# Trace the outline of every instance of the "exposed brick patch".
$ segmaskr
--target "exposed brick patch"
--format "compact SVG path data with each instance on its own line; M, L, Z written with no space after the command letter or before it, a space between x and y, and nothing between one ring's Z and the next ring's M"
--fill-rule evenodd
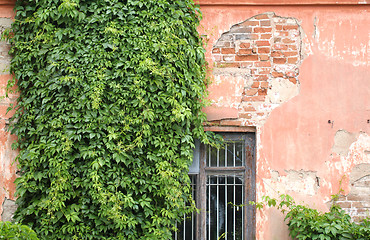
M353 221L358 222L365 218L370 216L370 202L369 198L370 194L370 163L362 163L364 164L359 164L354 167L350 175L350 179L351 191L346 196L344 195L340 196L335 203L339 205L342 208L351 216Z
M299 25L297 20L292 18L286 18L277 16L273 13L264 13L255 16L245 21L232 26L228 32L223 33L213 48L212 53L215 68L228 68L228 74L238 74L238 70L249 69L249 74L242 76L246 79L241 104L248 107L239 107L239 118L234 120L223 121L219 124L233 125L242 124L250 124L266 117L269 113L265 104L268 103L273 104L280 103L286 100L280 100L274 103L268 93L274 90L272 94L276 94L276 89L270 89L280 81L287 82L292 85L299 86L298 76L299 72L298 67L302 60L300 51L302 42ZM235 73L230 73L230 68L235 68Z

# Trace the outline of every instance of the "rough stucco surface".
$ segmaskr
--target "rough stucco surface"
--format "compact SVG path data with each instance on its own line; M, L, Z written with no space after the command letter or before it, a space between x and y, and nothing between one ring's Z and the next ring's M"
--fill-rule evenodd
M368 99L370 95L369 80L370 70L370 28L369 5L359 6L265 6L227 6L203 5L202 9L204 17L201 30L208 38L207 57L215 72L213 76L217 79L223 66L217 63L231 61L217 56L223 54L214 50L222 37L241 23L266 13L273 18L272 11L274 15L283 19L291 19L299 26L300 34L296 36L302 41L300 56L301 60L297 64L297 82L280 81L270 71L267 78L268 85L265 97L261 98L247 99L243 95L241 104L236 109L240 115L224 115L222 111L213 111L210 124L236 126L251 125L257 127L257 200L266 194L276 196L278 191L293 195L298 202L304 202L325 212L330 204L331 195L339 193L343 189L342 202L348 205L348 211L355 219L370 213L365 210L369 202L369 198L353 200L353 196L358 196L362 192L368 195L365 189L369 189L367 172L364 164L369 164L369 129L370 103ZM286 226L280 213L272 209L266 209L257 212L257 239L289 239ZM246 89L253 80L253 71L246 72L244 84L244 93L253 94ZM365 171L364 176L357 180L350 180L354 174L358 174L359 168ZM225 77L232 71L228 69L228 73L223 73L224 80L233 82L232 78ZM217 84L209 87L213 92L217 88ZM222 109L235 108L224 104ZM271 64L270 69L274 69L272 59L268 59ZM235 98L234 106L239 102L241 98ZM235 71L244 68L234 65ZM250 115L243 115L247 108ZM282 101L275 100L278 95ZM300 87L289 86L290 83ZM213 107L217 109L218 101ZM285 62L284 67L290 66Z
M205 109L212 124L216 126L256 126L257 130L257 201L265 194L276 196L278 191L293 195L296 199L324 211L328 209L331 195L338 193L343 189L341 197L338 202L357 220L368 214L369 204L370 125L368 121L370 117L369 87L370 65L370 20L369 13L370 7L364 0L362 5L340 5L306 6L298 4L290 6L278 5L272 7L267 4L278 4L273 0L258 1L261 5L242 5L248 1L202 0L201 8L203 16L200 32L207 36L208 43L206 55L212 69L213 84L209 88L210 93L209 98L214 101L212 106ZM16 96L0 101L0 204L0 211L4 220L10 218L14 209L14 198L16 171L14 161L17 152L11 149L11 144L16 138L5 131L10 113L6 114L6 109ZM281 214L273 209L265 209L257 213L257 240L289 239L287 230ZM0 5L0 29L8 27L14 14L12 5ZM6 52L9 46L3 42L0 45L0 69L6 69L10 59ZM229 50L223 53L220 39L226 35L231 36ZM1 94L4 95L4 85L12 77L5 72L0 73ZM288 55L295 50L297 55ZM313 1L301 1L307 4ZM221 5L212 5L212 1Z
M1 98L0 101L0 204L0 208L1 220L5 221L7 220L11 220L15 207L14 200L15 186L14 181L16 178L16 165L14 161L17 154L17 151L12 150L11 145L17 137L11 136L7 131L9 119L13 112L6 113L9 106L15 101L16 97L15 95L9 95L9 98ZM5 96L5 87L9 79L11 79L11 75L8 74L9 70L9 66L11 58L8 54L10 45L3 41L0 41L0 92L1 96ZM2 33L5 29L10 27L13 20L10 18L14 16L13 7L8 5L0 5L0 33Z

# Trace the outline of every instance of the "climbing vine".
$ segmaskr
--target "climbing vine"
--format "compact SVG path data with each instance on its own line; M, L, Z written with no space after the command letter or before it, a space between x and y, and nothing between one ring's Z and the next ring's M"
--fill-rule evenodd
M13 56L10 69L15 79L9 83L9 90L16 80L20 94L10 130L19 137L14 147L20 150L18 158L21 176L16 180L19 207L15 215L16 221L31 226L41 239L170 239L178 220L195 209L192 203L187 171L192 158L193 138L198 138L205 142L209 141L202 124L206 116L201 112L206 85L204 51L201 40L196 29L200 20L199 9L189 0L17 0L16 5L16 18L11 30L5 34L12 45L10 52Z

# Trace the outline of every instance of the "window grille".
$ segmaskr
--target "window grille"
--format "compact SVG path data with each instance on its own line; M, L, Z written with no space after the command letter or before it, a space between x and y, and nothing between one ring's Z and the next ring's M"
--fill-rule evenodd
M178 224L178 232L174 234L174 240L216 240L220 239L235 240L250 240L255 239L255 207L247 204L250 201L254 201L255 193L255 170L254 151L255 139L253 133L235 134L224 134L225 142L224 147L219 149L209 146L201 144L197 142L194 152L194 159L189 175L191 182L193 197L200 212L199 214L193 213L189 216L184 216L184 220Z

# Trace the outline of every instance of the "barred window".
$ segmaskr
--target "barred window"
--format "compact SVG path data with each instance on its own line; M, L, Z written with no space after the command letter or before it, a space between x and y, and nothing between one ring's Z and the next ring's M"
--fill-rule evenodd
M235 240L248 240L255 239L255 206L247 204L255 199L255 159L254 154L255 140L254 133L223 133L225 141L223 148L219 149L209 146L201 144L197 141L194 153L194 160L189 172L191 180L193 192L193 198L196 202L197 207L200 211L199 214L194 213L190 216L184 216L183 222L178 224L178 230L173 239L180 240L216 240L220 239Z

